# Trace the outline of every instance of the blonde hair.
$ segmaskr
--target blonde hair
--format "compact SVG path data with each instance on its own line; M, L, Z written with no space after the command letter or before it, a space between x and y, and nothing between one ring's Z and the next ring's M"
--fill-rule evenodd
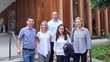
M75 22L78 22L78 21L81 22L81 28L83 26L82 23L82 18L81 17L77 17L75 20ZM75 27L77 27L76 23L75 23Z
M46 24L47 28L46 29L47 32L48 28L47 21L42 21L40 25L40 31L42 31L42 25L43 23Z
M81 22L82 18L81 17L77 17L75 20L76 23L76 20L80 20Z

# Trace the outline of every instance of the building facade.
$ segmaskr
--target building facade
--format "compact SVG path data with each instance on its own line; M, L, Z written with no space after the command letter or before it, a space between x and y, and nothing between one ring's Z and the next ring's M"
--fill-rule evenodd
M57 11L59 16L58 16L60 20L62 20L65 26L70 30L72 29L74 22L74 21L76 17L80 17L82 18L83 26L87 27L89 30L92 36L93 35L98 36L102 36L102 35L110 33L110 8L108 8L100 10L95 10L95 11L91 9L91 5L90 0L15 0L15 1L12 7L13 9L14 11L15 9L16 15L16 33L18 33L20 29L26 25L26 19L28 16L32 16L34 18L35 22L34 28L35 27L38 31L39 29L39 28L41 21L45 21L44 20L48 21L52 18L51 17L53 11ZM5 16L6 12L5 11L1 13L1 16ZM8 8L7 10L9 10ZM8 21L4 21L6 22ZM7 24L9 23L5 23Z
M53 11L57 11L59 16L58 15L59 19L61 19L69 30L71 29L72 15L73 14L72 11L72 0L16 0L16 3L17 7L16 5L17 11L17 27L18 27L17 31L19 31L20 28L26 25L25 24L26 17L31 16L35 19L35 27L38 31L39 29L39 28L41 21L45 21L43 20L49 21L52 17L52 13Z

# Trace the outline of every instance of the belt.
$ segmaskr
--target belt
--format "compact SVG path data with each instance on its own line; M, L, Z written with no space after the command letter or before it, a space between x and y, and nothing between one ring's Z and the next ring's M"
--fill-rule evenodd
M31 49L25 48L23 48L23 50L34 51L35 51L35 48Z

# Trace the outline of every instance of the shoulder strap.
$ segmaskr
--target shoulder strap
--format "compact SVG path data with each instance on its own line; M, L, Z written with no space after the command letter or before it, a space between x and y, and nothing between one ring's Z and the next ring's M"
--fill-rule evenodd
M74 42L74 33L76 29L75 27L72 31L72 38L71 36L72 40L71 42Z
M71 42L70 41L69 35L67 33L67 43Z

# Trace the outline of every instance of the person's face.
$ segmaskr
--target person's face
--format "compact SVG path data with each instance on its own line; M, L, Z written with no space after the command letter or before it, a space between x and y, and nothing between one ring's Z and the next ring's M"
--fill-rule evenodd
M53 12L52 17L54 18L52 19L57 19L58 15L57 12Z
M76 21L76 27L81 27L82 26L82 22L78 19Z
M47 24L45 23L43 23L42 22L41 27L43 30L47 30Z
M29 27L32 27L34 23L34 20L32 19L28 19L27 24Z
M59 29L59 33L62 34L63 34L64 30L64 26L60 26Z

